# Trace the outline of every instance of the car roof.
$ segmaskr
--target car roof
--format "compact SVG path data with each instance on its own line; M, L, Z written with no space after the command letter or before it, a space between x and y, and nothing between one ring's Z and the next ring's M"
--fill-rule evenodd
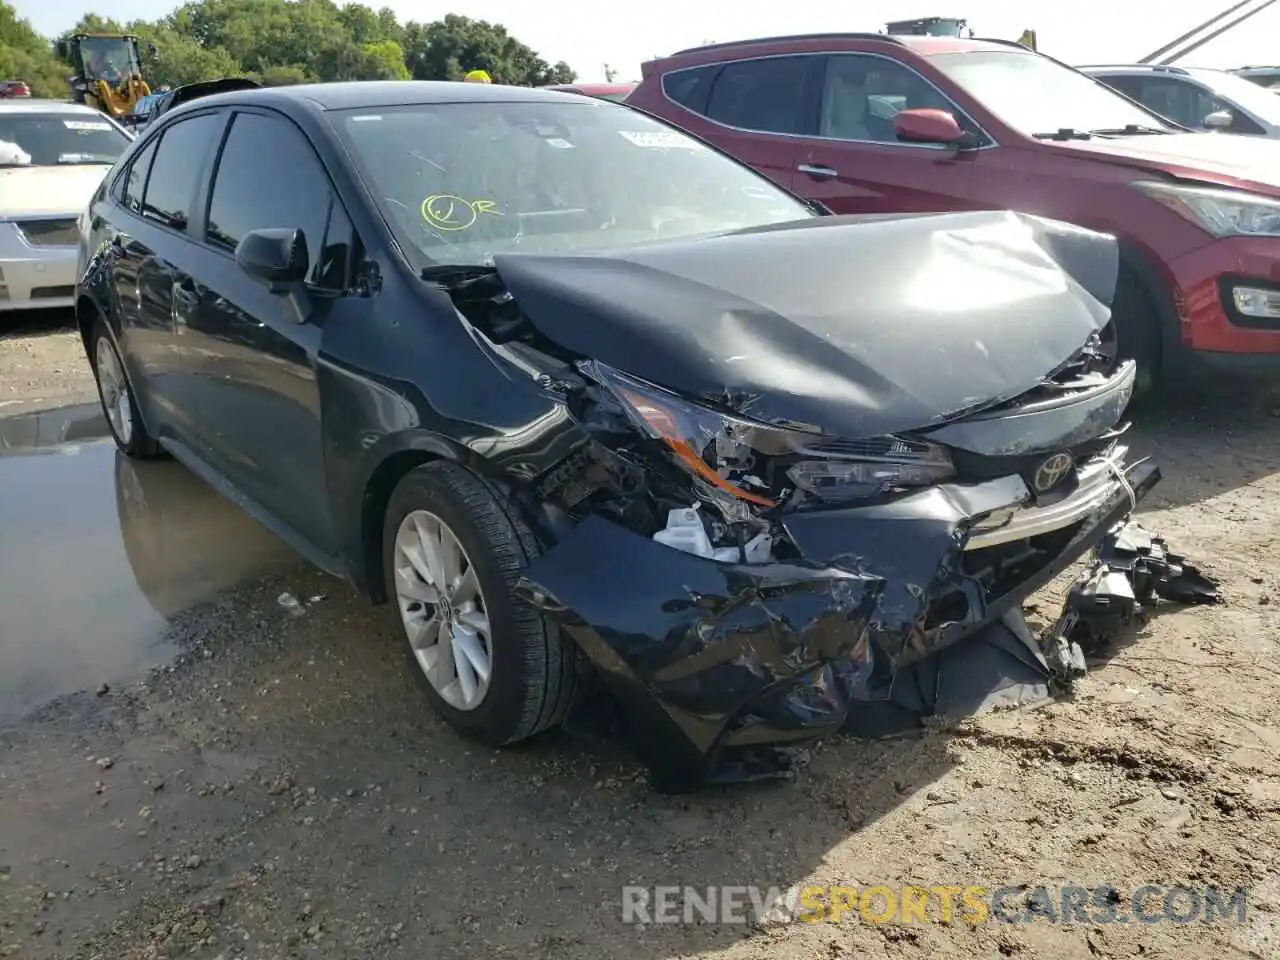
M476 102L545 102L563 103L567 92L492 84L481 84L450 81L351 81L267 87L218 93L192 100L174 111L175 115L193 103L204 107L224 103L269 105L279 107L293 106L318 111L384 107L404 105Z
M630 82L595 82L581 83L575 82L571 83L547 85L541 89L575 92L582 92L590 94L617 93L628 92L634 89L637 84Z
M786 35L752 38L706 45L681 50L657 61L693 54L716 51L727 51L748 47L764 47L802 42L881 42L904 46L921 55L944 53L995 50L1006 50L1013 45L990 40L968 38L877 34L879 33L817 33Z
M1219 78L1226 76L1236 76L1230 71L1221 69L1204 67L1184 67L1169 65L1145 64L1116 64L1114 65L1085 65L1075 68L1089 75L1145 75L1160 74L1185 77L1211 85Z
M18 100L8 100L0 101L0 111L9 112L47 113L56 112L102 117L101 112L85 105L50 99L24 99Z

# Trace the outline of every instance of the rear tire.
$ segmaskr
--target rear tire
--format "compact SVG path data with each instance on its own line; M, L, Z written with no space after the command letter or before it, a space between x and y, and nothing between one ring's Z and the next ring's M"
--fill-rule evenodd
M576 649L538 611L515 594L514 587L526 566L541 553L536 539L507 497L476 474L457 464L440 461L414 468L399 483L388 502L383 531L383 564L392 615L405 641L410 663L436 713L463 735L494 748L524 740L563 722L576 690ZM407 559L424 527L431 529L437 539L461 549L456 582L472 576L478 588L461 601L462 592L446 591L443 602L430 601L431 577L414 577L416 565ZM442 658L458 656L460 640L451 642L452 630L462 626L467 644L481 639L489 676L484 679L485 658L460 663ZM434 640L419 633L423 615L440 625ZM479 661L468 690L460 690L461 675ZM485 624L471 632L468 623Z
M88 351L89 360L93 370L101 404L112 436L119 450L132 459L157 459L163 457L164 453L158 442L149 434L139 414L137 401L124 369L123 362L102 318L97 316L93 324Z

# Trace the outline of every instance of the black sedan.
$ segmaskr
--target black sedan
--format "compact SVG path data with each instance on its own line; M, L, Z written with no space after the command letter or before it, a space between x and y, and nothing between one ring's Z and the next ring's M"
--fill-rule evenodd
M431 704L453 727L491 746L517 742L561 723L585 679L603 677L663 788L777 774L796 748L895 698L893 678L964 640L1029 650L1020 601L1104 538L1159 477L1152 464L1128 464L1121 420L1135 369L1094 370L1117 267L1115 241L1091 232L1005 212L866 218L828 216L708 146L631 109L559 92L454 83L361 83L238 90L190 100L151 123L104 182L84 219L77 315L116 443L131 458L171 454L311 559L391 607Z

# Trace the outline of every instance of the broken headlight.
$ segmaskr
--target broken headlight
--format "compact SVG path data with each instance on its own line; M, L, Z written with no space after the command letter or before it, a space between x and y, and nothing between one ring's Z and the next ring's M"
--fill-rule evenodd
M665 444L678 464L718 491L761 508L775 507L790 489L797 489L823 500L838 501L876 496L899 489L929 486L952 478L955 470L945 449L934 444L890 436L857 441L834 440L815 432L769 426L695 404L652 384L629 376L595 361L589 365L590 375L609 390L629 419L646 435Z

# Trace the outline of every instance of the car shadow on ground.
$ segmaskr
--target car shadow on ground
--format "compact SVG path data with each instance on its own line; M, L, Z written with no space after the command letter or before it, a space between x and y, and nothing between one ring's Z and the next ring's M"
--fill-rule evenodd
M68 308L45 310L28 310L0 312L0 339L17 338L32 338L63 333L76 328L76 321L74 311Z

